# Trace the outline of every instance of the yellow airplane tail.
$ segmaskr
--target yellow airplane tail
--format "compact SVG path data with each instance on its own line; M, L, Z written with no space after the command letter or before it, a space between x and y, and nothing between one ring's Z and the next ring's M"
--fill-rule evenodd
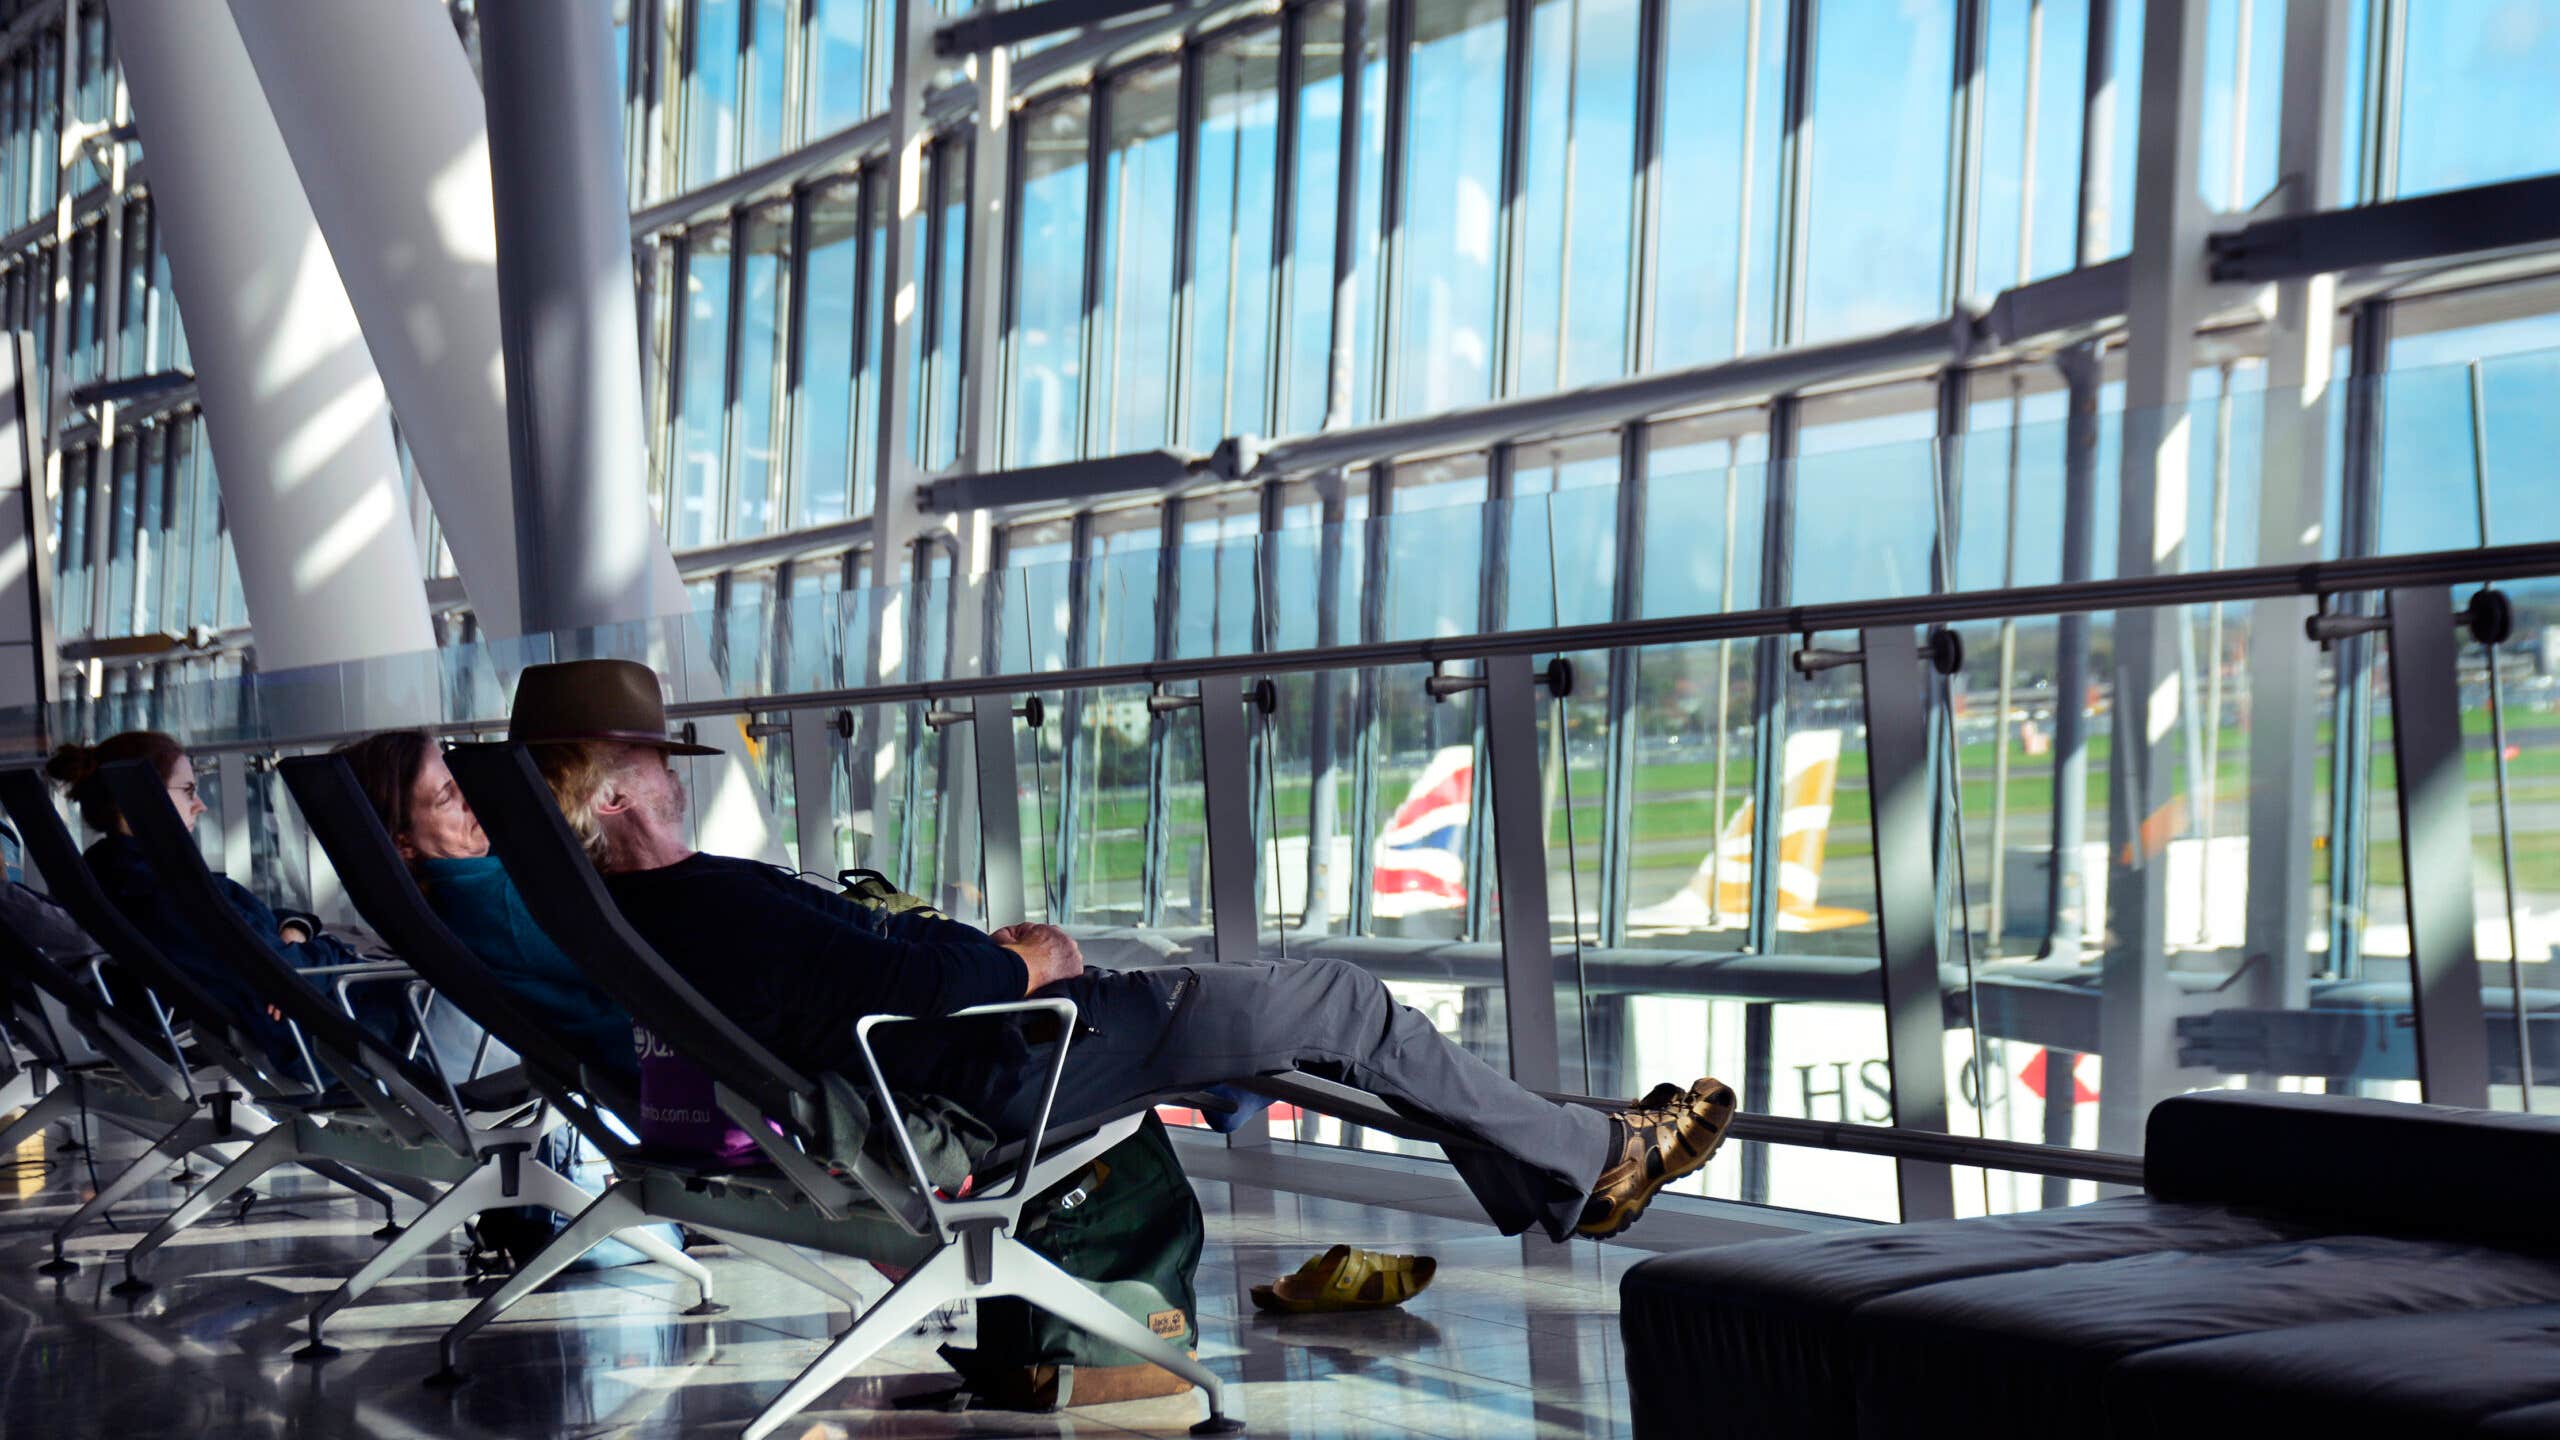
M1776 887L1780 930L1806 932L1841 928L1869 920L1868 912L1818 904L1818 889L1839 769L1842 732L1836 729L1794 731L1786 740ZM1712 848L1679 894L1664 904L1630 915L1631 923L1697 928L1708 925L1738 926L1748 918L1754 858L1755 804L1747 798L1722 827Z

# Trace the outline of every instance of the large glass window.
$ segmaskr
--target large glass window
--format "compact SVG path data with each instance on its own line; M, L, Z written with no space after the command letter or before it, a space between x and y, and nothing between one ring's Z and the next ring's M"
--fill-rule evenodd
M1188 445L1204 453L1227 435L1268 433L1266 395L1269 375L1275 172L1277 152L1279 32L1260 29L1226 42L1198 57L1202 103L1194 200ZM1320 297L1330 296L1331 237L1326 236L1313 252L1299 256L1300 280Z
M1406 113L1396 327L1398 372L1392 412L1401 415L1431 412L1490 397L1496 356L1497 221L1500 216L1506 11L1500 0L1412 0L1413 41L1407 57Z
M195 445L190 483L193 488L189 611L191 622L218 626L226 623L225 586L236 585L236 575L229 575L227 526L222 513L217 477L210 444Z
M144 373L150 366L149 335L153 246L152 212L147 202L128 205L122 238L123 254L119 271L120 305L116 370L119 377Z
M1784 7L1739 0L1669 0L1665 13L1665 66L1682 81L1663 87L1661 208L1654 364L1665 367L1702 363L1765 347L1770 340L1786 35Z
M79 12L79 69L73 103L74 113L84 125L103 125L109 119L111 60L109 21L103 7L90 7ZM104 182L93 148L81 146L73 165L73 191L76 196Z
M1955 0L1914 0L1890 7L1832 5L1820 9L1813 63L1808 272L1804 339L1819 340L1869 333L1942 312Z
M675 439L670 504L671 540L678 549L702 545L717 538L724 440L725 382L731 295L730 234L726 222L701 227L686 238L682 263L681 336L678 345Z
M113 482L111 506L104 512L109 529L106 537L107 585L100 634L114 636L134 633L135 587L134 568L142 473L137 469L141 447L130 437L111 447Z
M927 322L930 344L917 397L921 413L915 436L916 451L926 468L937 470L949 466L957 456L962 422L967 332L965 297L969 270L971 151L969 140L959 137L938 142L930 153L934 202L931 240L923 271L932 301Z
M2077 262L2081 138L2084 130L2088 13L2085 6L2046 3L2042 0L1990 0L1984 11L1984 87L1979 230L1969 292L1988 295L2017 284L2074 268Z
M1244 653L1254 650L1259 588L1258 497L1250 490L1182 501L1182 542L1177 580L1178 599L1173 628L1175 657Z
M178 631L210 618L192 610L191 570L196 556L195 530L198 495L195 472L196 425L191 416L173 419L168 428L166 526L162 548L164 572L162 610L168 628Z
M2198 156L2198 186L2208 203L2227 212L2247 212L2274 184L2281 100L2286 0L2214 0L2208 22L2201 150Z
M757 536L773 526L774 491L778 478L775 420L777 397L776 375L789 307L787 278L790 270L791 216L787 205L758 210L745 221L746 243L742 266L738 352L735 383L735 447L731 486L734 495L730 535Z
M868 474L869 456L856 452L856 410L868 411L866 375L856 364L875 308L864 305L863 184L857 177L816 188L804 201L806 245L796 393L791 417L795 434L796 526L817 525L851 515L854 476Z
M1506 593L1505 628L1525 628L1605 622L1613 616L1618 563L1617 519L1621 440L1614 431L1521 442L1512 448L1503 585Z
M1091 663L1105 665L1151 660L1157 657L1157 598L1162 526L1159 508L1151 505L1103 512L1095 517L1086 595Z
M1162 65L1116 79L1107 95L1108 128L1104 155L1102 243L1094 317L1094 454L1111 454L1163 445L1170 437L1174 251L1181 86L1178 67Z
M787 0L754 0L746 15L747 31L744 48L744 151L740 164L752 164L778 153L790 139L786 100L789 87L788 53L791 3Z
M683 188L697 187L734 167L738 143L741 0L691 0L689 7L692 28L686 49L683 124Z
M1014 465L1038 465L1073 458L1079 453L1085 221L1087 210L1089 100L1079 96L1020 117L1019 190L1012 329L1013 402L1008 455Z
M1537 0L1531 19L1531 68L1525 129L1518 391L1535 393L1617 375L1624 370L1632 248L1639 12L1636 0ZM1684 236L1675 265L1697 253Z
M832 133L871 114L869 69L874 11L872 0L812 0L803 42L807 69L807 133L813 137Z
M75 234L71 242L73 261L70 303L70 329L66 341L66 364L71 381L76 384L96 377L103 349L100 252L103 228L93 225Z
M1931 591L1937 524L1934 382L1879 387L1805 402L1796 468L1791 602L1802 604L1925 594Z
M1484 591L1485 510L1490 493L1487 456L1481 451L1456 455L1397 462L1389 516L1378 522L1385 527L1382 564L1383 639L1404 639L1477 633L1487 628L1490 599Z
M2560 170L2560 128L2545 122L2560 69L2560 17L2536 0L2500 0L2496 3L2418 4L2406 7L2405 66L2398 163L2398 194L2415 195Z
M57 616L62 637L75 637L87 633L91 590L90 539L94 452L84 447L67 450L61 459L62 498L55 528L58 541L54 556L58 580Z
M1333 266L1339 195L1342 112L1342 16L1339 4L1328 3L1301 10L1297 21L1298 85L1293 145L1293 227L1288 237L1291 271L1282 380L1286 397L1280 433L1302 433L1321 428L1329 401L1330 359L1335 304ZM1373 208L1354 218L1360 280L1374 278L1376 237ZM1382 77L1364 73L1364 101L1364 112L1382 115ZM1374 318L1365 311L1353 320L1360 351L1375 332ZM1374 195L1362 202L1374 208Z
M131 438L138 455L135 483L138 494L132 581L134 593L134 632L146 634L163 630L161 595L165 564L164 533L167 511L166 441L161 427L154 426Z

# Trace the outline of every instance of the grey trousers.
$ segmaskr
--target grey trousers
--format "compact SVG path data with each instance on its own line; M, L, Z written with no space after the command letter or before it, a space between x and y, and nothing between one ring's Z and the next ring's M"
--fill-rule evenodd
M1151 1094L1296 1069L1366 1089L1413 1118L1472 1137L1479 1145L1451 1147L1450 1159L1491 1220L1507 1235L1538 1225L1557 1241L1570 1237L1590 1185L1608 1160L1609 1121L1591 1108L1556 1104L1525 1089L1443 1036L1420 1012L1397 1003L1374 975L1344 961L1313 959L1094 972L1038 991L1075 1000L1080 1029L1070 1046L1054 1117L1063 1121L1104 1113ZM1027 1131L1049 1059L1036 1056L997 1123L1008 1136Z

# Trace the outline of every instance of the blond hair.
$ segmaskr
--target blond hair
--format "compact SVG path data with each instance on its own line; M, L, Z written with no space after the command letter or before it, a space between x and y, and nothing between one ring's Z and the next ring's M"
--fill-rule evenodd
M565 819L592 861L602 870L608 861L610 847L597 812L605 785L618 768L616 746L601 742L541 744L531 748L536 763Z

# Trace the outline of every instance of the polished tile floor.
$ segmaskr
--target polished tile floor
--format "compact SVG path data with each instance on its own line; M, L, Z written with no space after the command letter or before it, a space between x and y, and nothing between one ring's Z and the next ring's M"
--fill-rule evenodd
M702 1252L730 1311L709 1320L680 1317L680 1282L651 1266L567 1276L482 1333L465 1352L470 1382L451 1390L427 1387L438 1335L475 1294L457 1252L441 1251L340 1314L330 1328L342 1356L318 1365L293 1361L304 1311L370 1254L375 1215L297 1171L261 1185L269 1194L241 1216L226 1208L162 1251L153 1292L133 1300L109 1294L119 1252L173 1203L173 1186L151 1189L73 1245L80 1272L60 1282L36 1274L50 1228L92 1188L88 1160L32 1142L0 1167L0 1435L12 1437L295 1437L732 1435L845 1321L801 1287L719 1249ZM1203 1351L1256 1436L1577 1437L1629 1431L1614 1285L1643 1249L1589 1244L1526 1247L1472 1221L1195 1177L1210 1231L1199 1279ZM965 1319L958 1334L909 1336L782 1436L1180 1435L1204 1412L1196 1394L1042 1415L898 1409L895 1401L949 1385L936 1345L971 1341ZM1277 1319L1254 1312L1246 1292L1336 1241L1436 1255L1441 1278L1405 1312ZM98 1171L139 1145L101 1138ZM1454 1184L1405 1185L1435 1191L1444 1211ZM866 1296L886 1284L863 1272Z

